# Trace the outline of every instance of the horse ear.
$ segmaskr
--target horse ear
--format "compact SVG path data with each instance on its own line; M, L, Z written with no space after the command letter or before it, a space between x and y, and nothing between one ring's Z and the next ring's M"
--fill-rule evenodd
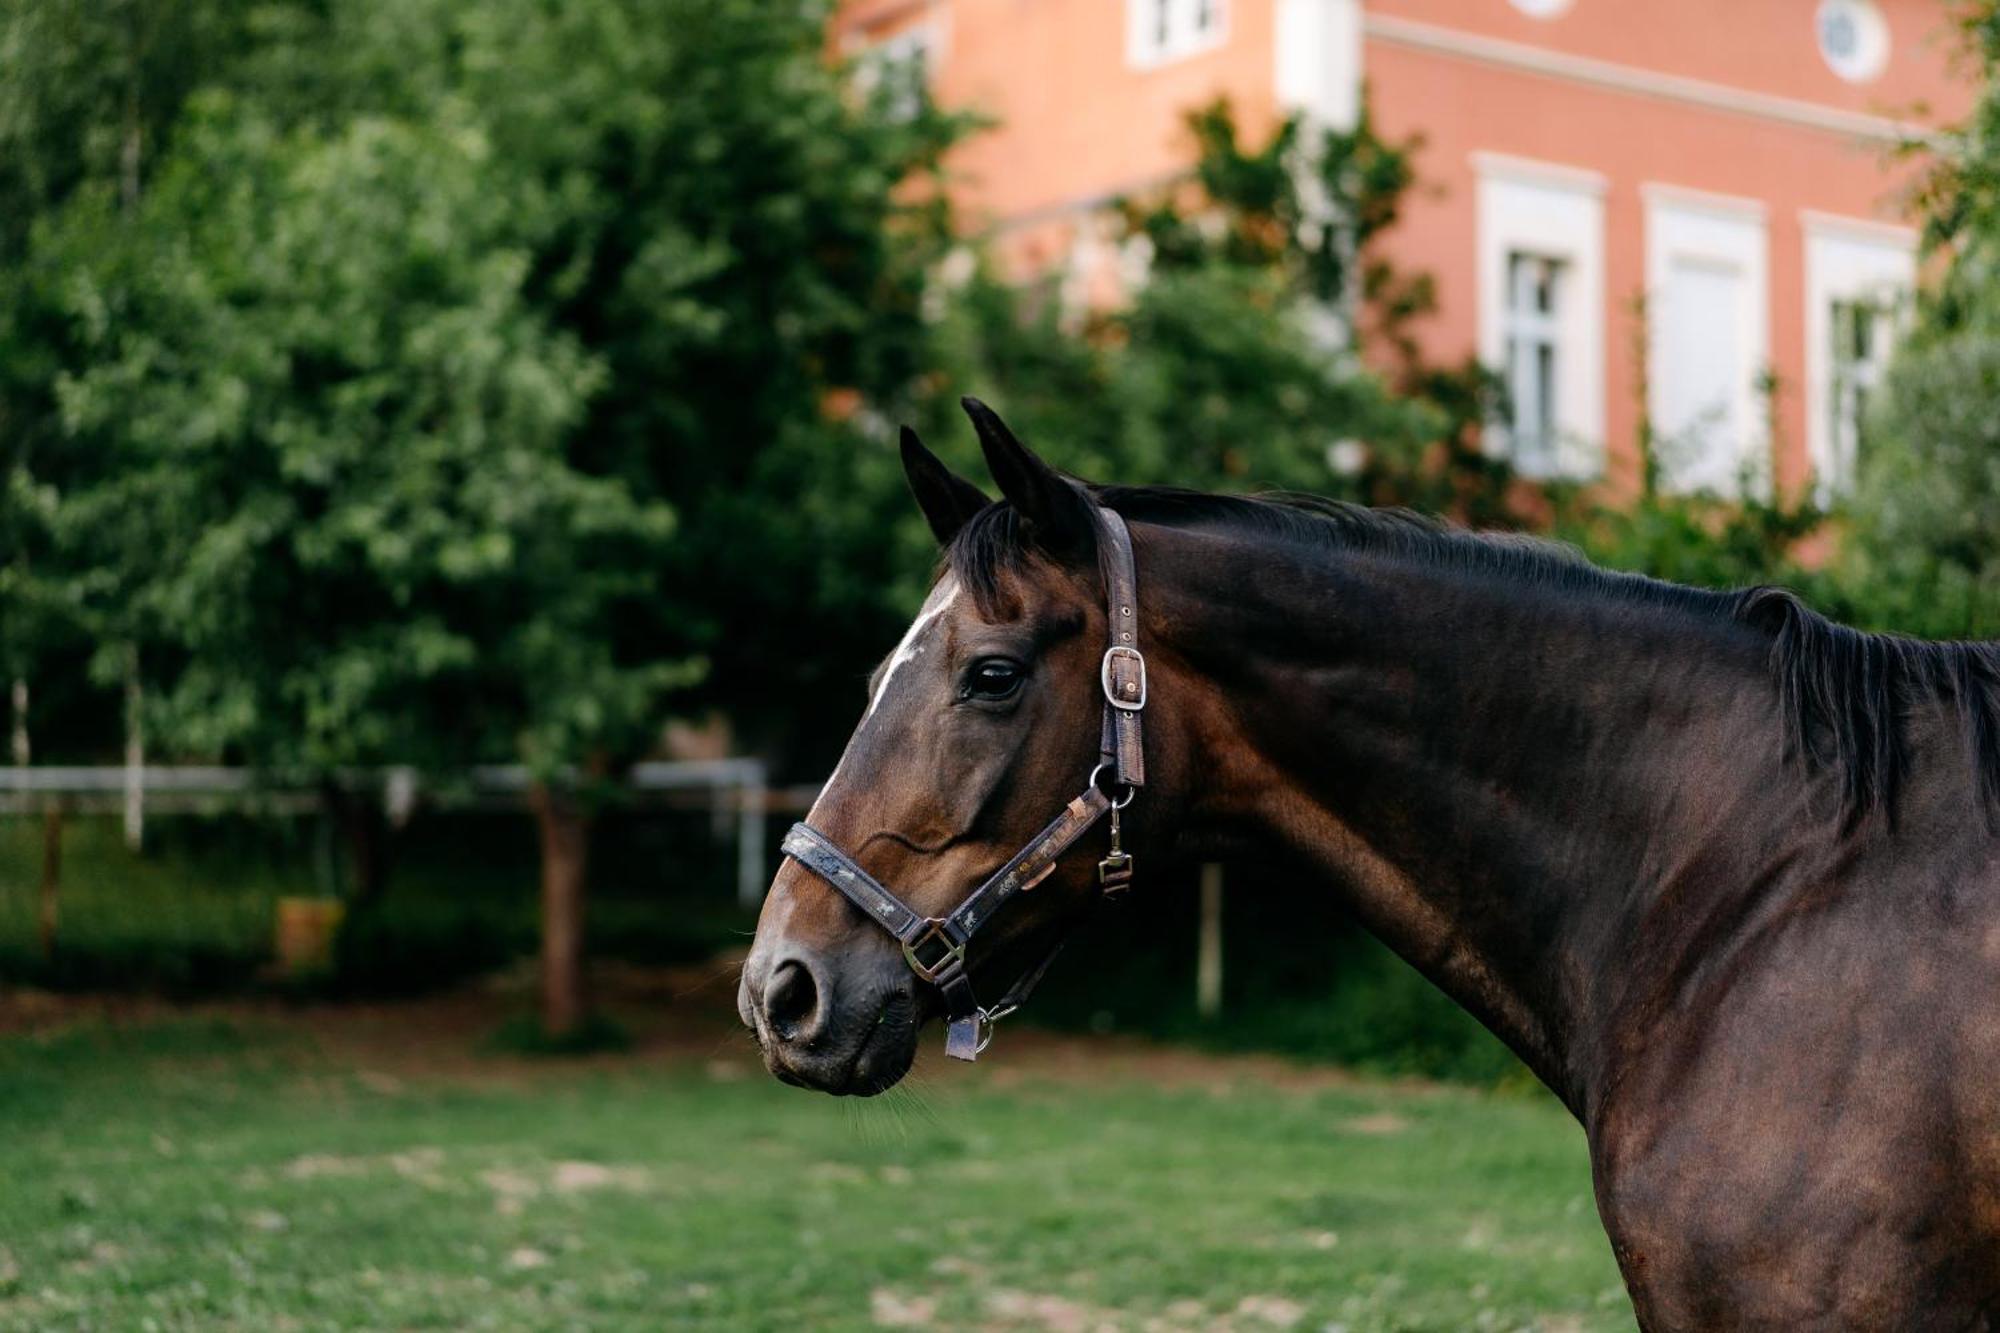
M976 398L966 397L960 402L974 426L990 470L1003 495L1028 523L1030 538L1046 552L1061 557L1086 557L1095 551L1096 531L1093 503L1080 485L1059 473L1019 441L993 411Z
M924 445L912 429L905 425L901 430L900 449L907 482L939 545L948 545L967 520L992 502L974 483L952 473L946 465Z

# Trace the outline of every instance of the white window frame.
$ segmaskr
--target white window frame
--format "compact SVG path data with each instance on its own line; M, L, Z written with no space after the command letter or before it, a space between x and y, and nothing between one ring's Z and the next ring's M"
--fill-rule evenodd
M1560 330L1556 368L1555 441L1547 457L1516 460L1526 476L1588 479L1603 472L1605 425L1605 377L1604 176L1564 165L1481 152L1472 155L1476 178L1476 247L1478 352L1483 364L1504 376L1507 369L1509 255L1529 253L1562 265L1555 320ZM1487 448L1498 456L1511 457L1513 445L1503 422L1486 430Z
M1767 410L1758 382L1770 368L1768 241L1764 206L1758 201L1649 182L1641 188L1646 217L1648 353L1648 413L1655 429L1664 431L1663 312L1669 276L1676 261L1691 261L1736 269L1745 278L1733 317L1743 360L1730 406L1741 431L1735 441L1726 441L1729 480L1719 494L1737 494L1736 478L1746 475L1752 494L1768 495L1772 472ZM1678 491L1714 489L1705 473L1716 469L1706 460L1687 468L1687 459L1659 458L1661 486ZM1676 471L1695 473L1692 479Z
M1804 233L1807 426L1808 457L1815 495L1823 504L1836 498L1853 485L1855 458L1848 457L1852 441L1843 441L1833 406L1835 372L1831 310L1835 302L1865 303L1881 307L1892 346L1905 322L1917 276L1917 236L1911 228L1808 211L1800 216Z
M1281 108L1304 114L1315 125L1343 130L1353 128L1359 117L1363 62L1361 0L1278 0L1274 23L1274 87Z
M1135 68L1148 69L1177 61L1220 47L1228 40L1231 0L1127 0L1127 61ZM1211 16L1206 27L1196 26L1204 9ZM1166 15L1166 30L1163 38L1158 20L1163 8Z
M940 21L925 21L908 25L880 39L861 45L854 68L857 81L863 90L873 92L888 70L906 65L914 59L922 59L922 87L928 90L944 57L945 29ZM900 97L890 111L900 119L913 119L921 108L912 101L907 104Z

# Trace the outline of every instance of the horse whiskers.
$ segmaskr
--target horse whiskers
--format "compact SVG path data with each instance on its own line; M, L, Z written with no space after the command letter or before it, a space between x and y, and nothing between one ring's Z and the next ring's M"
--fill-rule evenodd
M700 994L721 981L735 977L739 977L743 966L741 960L726 963L706 975L690 986L671 992L671 999L679 1000Z

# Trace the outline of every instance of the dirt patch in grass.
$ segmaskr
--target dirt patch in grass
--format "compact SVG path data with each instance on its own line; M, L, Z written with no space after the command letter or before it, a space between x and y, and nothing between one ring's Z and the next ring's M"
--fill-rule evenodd
M697 966L666 969L600 963L592 978L598 1002L632 1037L629 1049L553 1059L496 1049L490 1037L508 1017L531 1011L535 981L532 968L514 968L450 991L410 999L333 1002L245 998L178 1004L143 996L58 994L17 988L0 992L0 1036L51 1034L92 1024L136 1028L168 1021L218 1022L297 1033L375 1092L393 1096L409 1082L515 1083L594 1072L692 1065L715 1083L765 1079L760 1056L735 1015L735 993L741 955L726 955ZM925 1032L914 1081L932 1086L971 1078L999 1091L1039 1084L1099 1084L1124 1082L1229 1096L1240 1090L1313 1092L1364 1085L1420 1094L1437 1086L1421 1079L1360 1079L1345 1070L1271 1056L1212 1053L1130 1037L1059 1034L1014 1023L1003 1031L992 1052L972 1069L942 1059L936 1032ZM1394 1132L1355 1124L1356 1132Z

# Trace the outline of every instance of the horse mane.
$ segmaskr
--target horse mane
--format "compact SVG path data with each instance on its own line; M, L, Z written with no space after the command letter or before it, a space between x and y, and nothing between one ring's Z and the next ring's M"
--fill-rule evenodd
M1794 592L1773 585L1718 592L1597 567L1569 544L1518 534L1471 532L1405 509L1381 509L1305 494L1228 495L1164 486L1092 486L1092 498L1130 520L1177 528L1258 536L1322 550L1368 552L1442 568L1686 613L1719 625L1746 626L1769 639L1768 661L1780 691L1788 748L1808 764L1838 773L1848 823L1874 810L1891 813L1909 764L1905 719L1916 704L1947 701L1957 709L1989 818L2000 804L2000 643L1928 641L1842 626L1808 607ZM1001 501L968 519L945 552L944 564L989 615L999 603L1001 574L1018 568L1029 553L1015 509Z

